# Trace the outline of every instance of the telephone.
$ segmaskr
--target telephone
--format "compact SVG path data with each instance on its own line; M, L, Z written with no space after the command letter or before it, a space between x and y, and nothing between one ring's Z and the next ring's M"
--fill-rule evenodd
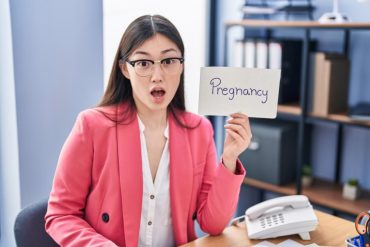
M309 232L314 230L319 222L307 197L303 195L293 195L291 196L287 196L271 199L258 204L247 209L245 213L245 220L249 238L252 239L263 239L289 235L298 234L304 240L310 240Z

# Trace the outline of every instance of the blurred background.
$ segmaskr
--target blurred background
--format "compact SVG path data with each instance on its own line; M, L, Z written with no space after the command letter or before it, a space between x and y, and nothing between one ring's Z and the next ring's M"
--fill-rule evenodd
M130 1L124 0L34 1L14 0L0 0L0 246L15 246L13 230L14 220L20 210L30 204L48 197L60 150L73 125L77 115L81 110L95 106L99 102L104 90L119 40L128 24L137 17L146 14L161 14L171 20L179 30L185 44L185 61L186 71L185 78L186 100L188 111L197 112L198 91L200 66L221 66L226 65L224 61L225 21L245 19L245 13L240 11L247 1L235 0L194 0L182 1L160 0L153 1L147 0ZM370 189L370 129L350 126L344 129L344 139L342 151L342 182L351 177L358 178L365 189ZM350 74L349 105L364 101L370 102L370 72L368 68L370 53L370 32L360 32L351 36L350 55L354 72ZM312 131L311 160L315 176L330 179L334 176L336 149L335 127L330 124L316 125ZM370 3L346 0L340 1L340 8L352 21L363 22L370 22ZM314 33L311 35L320 41L320 49L334 51L341 46L341 34L329 31ZM312 14L313 20L317 20L323 13L331 11L333 1L325 0L311 1L315 8ZM219 154L222 150L223 131L221 127L223 119L211 118L215 127L215 138ZM241 200L242 212L248 206L260 200L260 193L251 188L248 195L243 194L247 200ZM229 32L228 40L240 39L244 34L244 29L236 29ZM298 30L280 35L298 36ZM232 50L233 42L228 42L228 51ZM324 143L325 148L316 148L318 143ZM292 16L290 20L306 18Z

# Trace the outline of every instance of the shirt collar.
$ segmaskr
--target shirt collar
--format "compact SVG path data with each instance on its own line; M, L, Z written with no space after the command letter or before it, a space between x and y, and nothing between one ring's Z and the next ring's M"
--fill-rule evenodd
M141 133L144 133L145 127L145 126L138 115L137 116L139 124L139 129ZM166 127L164 131L164 135L166 139L167 138L168 140L169 134L169 130L168 121L167 119Z

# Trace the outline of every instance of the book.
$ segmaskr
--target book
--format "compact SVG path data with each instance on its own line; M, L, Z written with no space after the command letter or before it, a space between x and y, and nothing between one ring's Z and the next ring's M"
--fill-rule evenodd
M370 102L362 102L350 107L348 112L348 116L354 120L366 121L370 121Z
M243 40L236 40L234 46L233 45L233 50L229 59L231 59L230 60L229 64L234 67L243 67L243 60L244 44Z
M245 41L244 46L244 53L245 51L244 58L244 66L247 68L255 68L256 66L256 44L253 39L249 39Z
M260 40L256 42L256 67L259 68L263 68L261 69L267 68L268 64L268 53L267 42L264 40Z
M291 39L275 39L269 41L269 55L268 60L269 68L281 69L281 79L279 93L279 104L290 103L294 103L299 101L300 95L301 67L303 42L301 40Z
M314 54L314 69L311 71L314 73L313 78L314 87L313 92L313 102L312 113L321 116L327 116L328 114L346 112L347 110L349 70L349 60L342 54L318 52Z

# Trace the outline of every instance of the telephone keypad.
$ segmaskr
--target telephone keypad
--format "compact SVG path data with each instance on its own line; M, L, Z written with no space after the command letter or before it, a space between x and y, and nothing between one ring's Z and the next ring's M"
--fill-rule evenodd
M274 224L275 225L284 224L285 219L283 214L279 213L279 214L272 215L270 216L262 217L259 219L260 225L263 228L270 227Z

